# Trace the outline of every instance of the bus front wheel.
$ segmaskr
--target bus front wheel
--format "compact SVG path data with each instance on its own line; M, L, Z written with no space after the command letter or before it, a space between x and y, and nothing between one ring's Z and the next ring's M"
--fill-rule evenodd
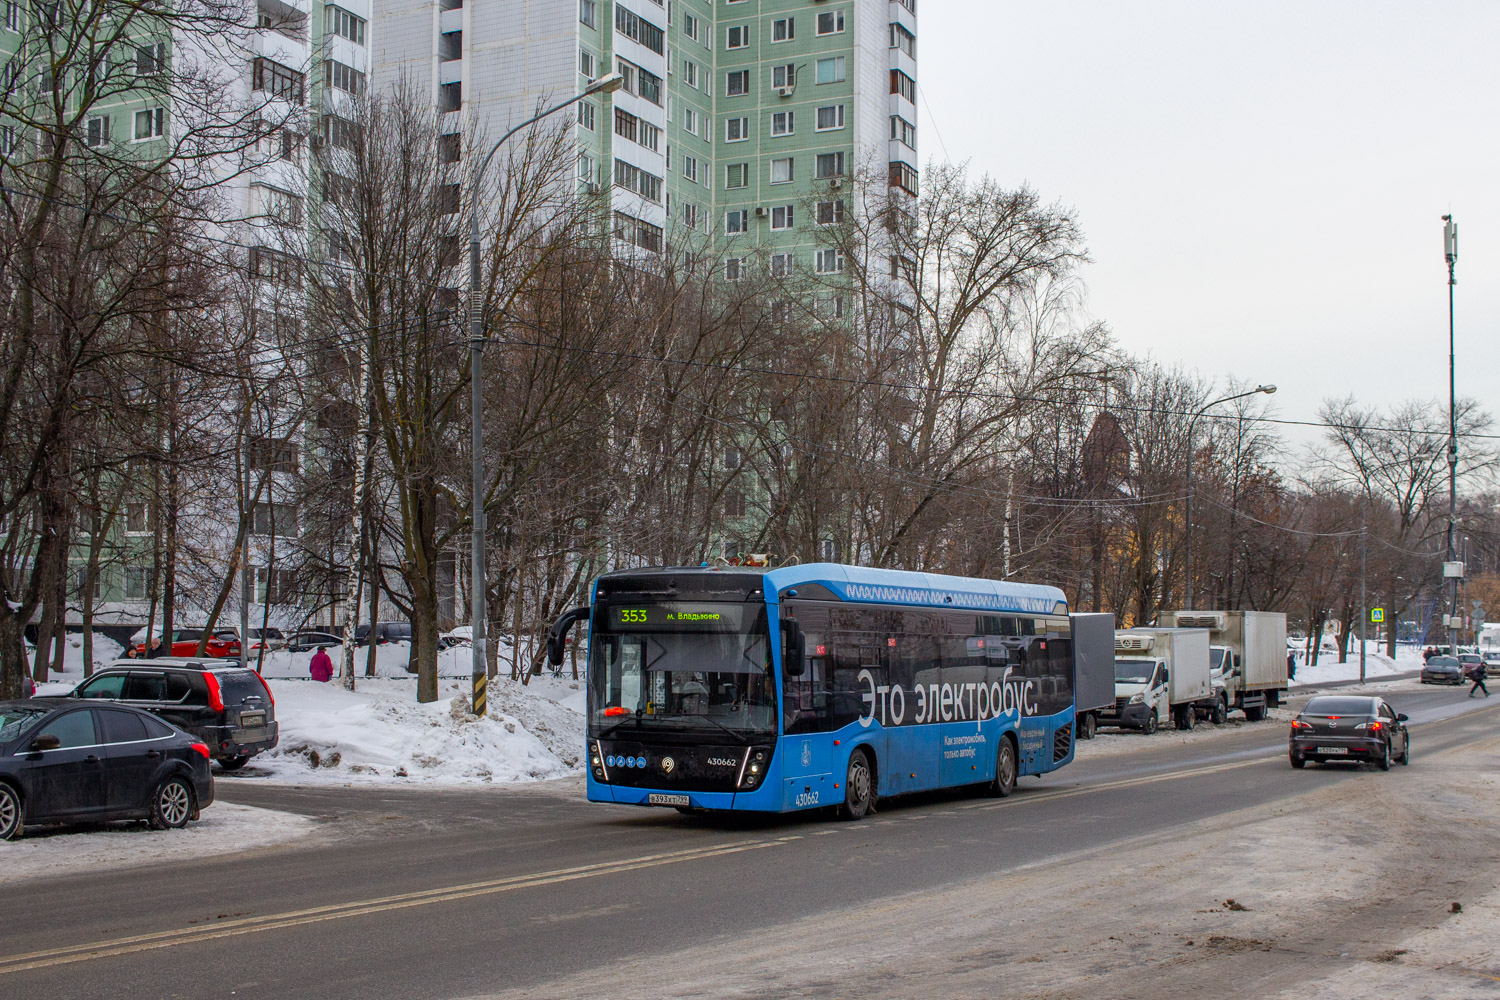
M873 772L868 756L863 749L856 749L851 755L846 776L845 788L846 796L843 811L843 818L853 821L862 819L872 811L875 799Z
M1008 735L1002 737L998 749L995 776L989 787L990 794L997 797L1008 797L1015 789L1018 778L1018 765L1016 745Z

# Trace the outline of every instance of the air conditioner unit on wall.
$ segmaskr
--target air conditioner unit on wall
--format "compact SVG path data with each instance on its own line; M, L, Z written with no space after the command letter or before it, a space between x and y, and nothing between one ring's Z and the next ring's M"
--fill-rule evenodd
M598 183L592 182L585 183L585 190L587 194L596 195L601 192L601 187Z
M795 87L785 86L777 88L778 96L782 98L789 98L793 96Z
M768 212L767 208L763 206L757 206L754 210L754 215L758 218L763 218L767 216Z
M830 180L829 185L830 190L839 190L842 186L843 182L841 178L835 178Z

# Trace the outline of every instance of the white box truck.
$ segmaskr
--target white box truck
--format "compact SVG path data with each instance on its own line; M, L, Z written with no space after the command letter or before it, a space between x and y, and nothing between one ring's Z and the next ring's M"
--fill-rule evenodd
M1141 729L1149 734L1155 732L1159 725L1170 718L1178 729L1192 729L1198 707L1211 702L1213 694L1209 666L1209 632L1201 629L1163 628L1138 628L1117 631L1115 635L1115 706L1099 717L1099 724Z
M1264 720L1268 708L1278 706L1287 689L1286 615L1279 612L1229 610L1207 611L1180 610L1161 614L1160 624L1168 627L1209 629L1212 656L1222 683L1222 697L1224 710L1242 710L1249 721Z

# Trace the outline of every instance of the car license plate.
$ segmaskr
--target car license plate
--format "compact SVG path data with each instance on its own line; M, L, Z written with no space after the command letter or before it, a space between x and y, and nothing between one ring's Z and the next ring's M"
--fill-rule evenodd
M648 793L648 804L674 806L686 806L690 805L689 795L683 794L655 793Z
M1343 747L1318 747L1316 752L1325 755L1344 755L1349 752L1347 748Z
M257 728L263 726L265 721L265 714L261 712L253 713L242 713L240 717L240 723L243 728Z

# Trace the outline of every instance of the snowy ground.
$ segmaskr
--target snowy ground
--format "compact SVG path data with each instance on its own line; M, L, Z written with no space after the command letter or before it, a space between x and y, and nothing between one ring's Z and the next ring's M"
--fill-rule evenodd
M0 842L0 885L34 878L71 874L106 868L112 870L169 860L174 861L227 854L283 843L310 833L315 822L303 816L217 801L202 811L201 819L180 830L151 831L144 823L111 824L106 826L33 828L20 841Z
M1348 662L1339 664L1336 652L1322 651L1317 665L1308 665L1299 658L1294 677L1289 687L1311 686L1336 681L1353 680L1359 678L1359 659L1357 643L1350 649ZM1423 664L1420 647L1398 646L1397 656L1394 661L1384 654L1384 645L1378 647L1371 641L1366 648L1366 678L1373 678L1420 670Z

